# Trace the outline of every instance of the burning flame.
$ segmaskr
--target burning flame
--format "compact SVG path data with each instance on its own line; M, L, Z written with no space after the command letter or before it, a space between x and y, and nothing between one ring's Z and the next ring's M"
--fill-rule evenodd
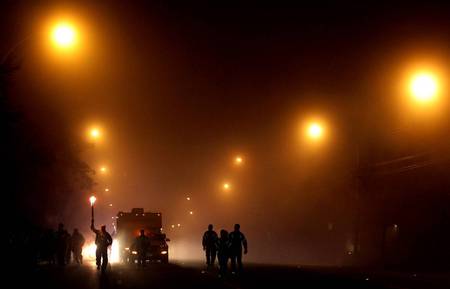
M96 197L94 196L92 196L89 198L91 206L95 203L96 199Z
M96 249L97 247L94 242L92 242L83 247L82 254L84 259L87 260L94 261L96 258ZM119 245L119 244L118 240L113 240L113 243L110 249L109 254L109 262L112 263L116 263L120 262Z

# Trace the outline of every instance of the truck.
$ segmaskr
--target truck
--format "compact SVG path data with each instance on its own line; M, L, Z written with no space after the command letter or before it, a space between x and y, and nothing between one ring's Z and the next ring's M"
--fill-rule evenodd
M116 238L119 249L119 255L122 262L134 264L137 260L137 252L134 247L135 240L140 235L140 231L144 230L145 234L149 239L150 243L145 254L146 262L155 261L159 261L162 263L169 263L169 250L167 242L170 241L162 231L162 214L153 212L145 212L143 208L133 208L130 213L121 211L117 214L116 221Z

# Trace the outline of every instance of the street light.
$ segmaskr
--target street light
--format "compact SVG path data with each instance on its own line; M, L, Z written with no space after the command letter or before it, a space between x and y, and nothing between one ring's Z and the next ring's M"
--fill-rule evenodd
M309 139L314 140L318 140L322 138L324 133L324 130L323 125L317 122L310 122L306 127L306 134Z
M409 85L410 92L416 101L423 103L428 103L434 100L438 94L439 88L438 81L437 77L433 74L429 72L419 72L411 77Z
M88 137L91 141L96 142L97 142L101 139L102 135L102 132L100 128L96 127L90 127L92 128L88 129Z
M243 158L240 156L236 156L234 160L235 165L240 166L243 164Z
M102 166L100 167L100 171L102 174L106 174L108 172L108 168L106 166Z
M68 49L72 47L73 47L76 42L77 38L77 34L76 30L72 24L65 22L61 22L54 26L51 32L51 37L56 47L64 49Z
M228 182L225 182L222 187L224 187L222 188L226 191L230 190L231 186Z

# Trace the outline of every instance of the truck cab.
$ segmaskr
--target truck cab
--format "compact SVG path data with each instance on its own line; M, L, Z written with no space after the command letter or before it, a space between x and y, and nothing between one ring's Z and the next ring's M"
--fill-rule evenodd
M123 262L130 263L135 263L137 259L137 252L134 245L137 237L140 235L140 231L144 230L145 234L149 239L149 244L145 253L145 257L146 261L159 261L162 263L168 263L169 259L168 240L165 234L162 233L162 213L145 212L143 208L134 208L129 212L119 212L116 219L116 232L119 249L120 258Z

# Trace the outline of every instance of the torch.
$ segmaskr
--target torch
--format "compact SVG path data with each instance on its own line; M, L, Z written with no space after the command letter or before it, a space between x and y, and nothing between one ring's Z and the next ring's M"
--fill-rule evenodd
M90 200L91 208L91 220L93 224L94 221L94 204L96 200L96 197L94 196L92 196L88 199Z

